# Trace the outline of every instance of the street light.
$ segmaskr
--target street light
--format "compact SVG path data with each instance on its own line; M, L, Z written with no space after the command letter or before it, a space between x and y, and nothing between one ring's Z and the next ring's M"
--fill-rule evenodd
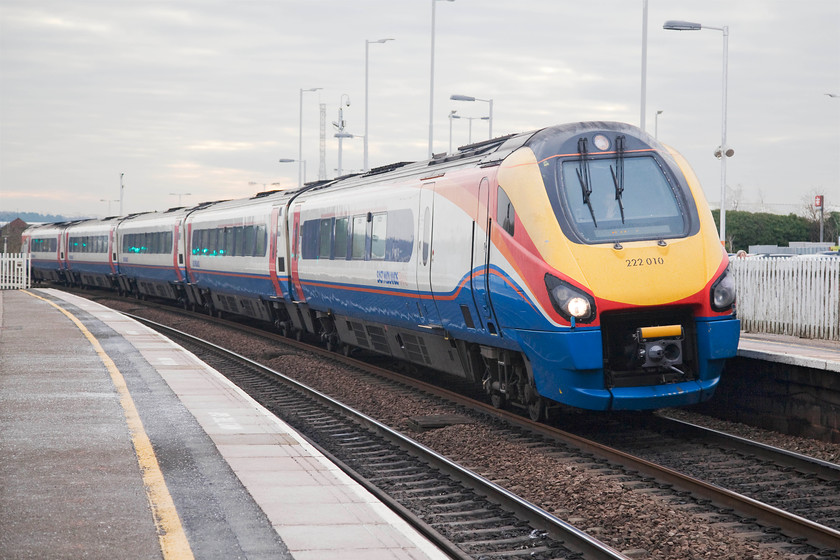
M101 199L98 201L102 202L106 202L108 206L107 215L111 217L111 202L119 202L119 200L117 199Z
M646 85L647 63L647 48L648 26L648 0L643 0L642 42L641 59L641 96L640 107L640 129L644 132L646 129Z
M655 139L659 140L658 139L658 123L659 115L663 113L663 110L657 110L656 114L655 115Z
M452 122L457 112L456 110L451 110L448 116L449 122L449 149L448 153L451 154L453 153L452 148Z
M282 158L277 161L283 163L302 163L303 178L303 182L305 183L306 169L306 160L299 160L287 158Z
M433 158L433 128L434 106L434 66L435 44L435 6L437 1L445 1L452 2L455 0L432 0L431 42L430 88L430 101L429 124L429 131L428 148L429 158Z
M372 41L366 40L365 43L365 120L364 133L363 166L363 171L369 171L368 158L368 105L369 91L368 87L369 65L369 44L375 43L379 44L394 40L391 38L386 38Z
M720 226L719 235L721 243L725 244L726 177L726 160L734 154L734 150L727 146L726 138L727 122L727 91L728 69L728 37L729 33L728 26L716 27L708 26L698 23L675 20L668 20L663 26L664 30L693 31L704 29L708 29L721 31L723 36L723 66L722 89L722 106L721 143L715 154L720 153L721 169L720 204Z
M300 101L299 106L300 110L299 133L299 156L298 161L302 161L302 140L303 118L303 112L302 108L303 94L305 92L314 92L323 88L317 87L316 88L300 89ZM303 170L299 166L299 182L298 186L301 187L303 184Z
M472 121L477 119L480 120L489 120L489 117L466 117L452 114L451 117L453 119L465 119L469 120L469 137L468 144L472 144Z
M467 101L472 102L476 101L489 102L489 117L483 120L489 120L489 139L493 138L492 128L493 129L493 99L480 99L472 96L468 96L464 95L455 94L450 96L450 100L463 101Z
M179 197L178 198L178 205L180 208L181 204L181 200L182 196L191 196L191 193L177 193L171 192L170 195Z
M350 106L349 94L342 94L340 101L338 113L338 121L332 123L339 131L333 136L339 139L337 176L342 176L342 162L343 140L345 138L354 138L354 135L349 133L344 132L345 126L345 121L343 117L343 106Z

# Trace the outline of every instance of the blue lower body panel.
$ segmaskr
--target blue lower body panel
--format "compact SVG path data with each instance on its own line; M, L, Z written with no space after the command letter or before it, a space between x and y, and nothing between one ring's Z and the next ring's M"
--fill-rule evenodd
M544 397L575 407L594 410L641 410L694 404L705 401L713 395L726 359L736 355L741 323L737 319L726 317L721 319L696 319L697 376L695 380L655 385L610 388L605 385L601 329L595 328L549 332L520 330L512 332L530 362L538 392Z

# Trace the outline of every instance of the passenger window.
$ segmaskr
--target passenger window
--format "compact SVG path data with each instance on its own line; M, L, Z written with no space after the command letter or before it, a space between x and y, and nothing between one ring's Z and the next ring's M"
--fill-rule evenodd
M333 224L333 219L330 218L320 220L319 237L319 251L318 255L320 259L330 259L331 255Z
M371 251L371 259L376 260L384 260L386 252L387 220L387 213L379 213L372 216Z
M497 206L497 222L508 234L512 236L514 235L515 218L515 211L511 202L508 196L500 185L498 189Z
M365 259L365 252L367 223L366 216L353 216L352 248L352 259Z
M334 259L346 259L348 251L348 227L349 219L345 217L345 218L335 218L334 249Z

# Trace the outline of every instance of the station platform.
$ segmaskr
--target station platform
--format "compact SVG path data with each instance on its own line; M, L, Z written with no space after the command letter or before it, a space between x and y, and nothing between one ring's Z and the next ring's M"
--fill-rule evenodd
M819 340L805 339L782 335L751 333L741 333L737 356L742 357L798 366L812 369L832 371L840 373L840 342Z
M192 354L144 326L93 302L53 289L0 292L0 512L0 558L44 558L281 559L312 560L445 559L444 554L330 462L289 427Z

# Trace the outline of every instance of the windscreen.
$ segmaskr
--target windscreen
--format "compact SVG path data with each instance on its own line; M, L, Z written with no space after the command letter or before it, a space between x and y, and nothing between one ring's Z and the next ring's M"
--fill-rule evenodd
M687 234L687 223L681 202L658 163L651 155L633 157L587 158L565 159L559 167L561 175L555 183L559 188L558 197L566 211L568 222L585 242L594 243L676 237Z

